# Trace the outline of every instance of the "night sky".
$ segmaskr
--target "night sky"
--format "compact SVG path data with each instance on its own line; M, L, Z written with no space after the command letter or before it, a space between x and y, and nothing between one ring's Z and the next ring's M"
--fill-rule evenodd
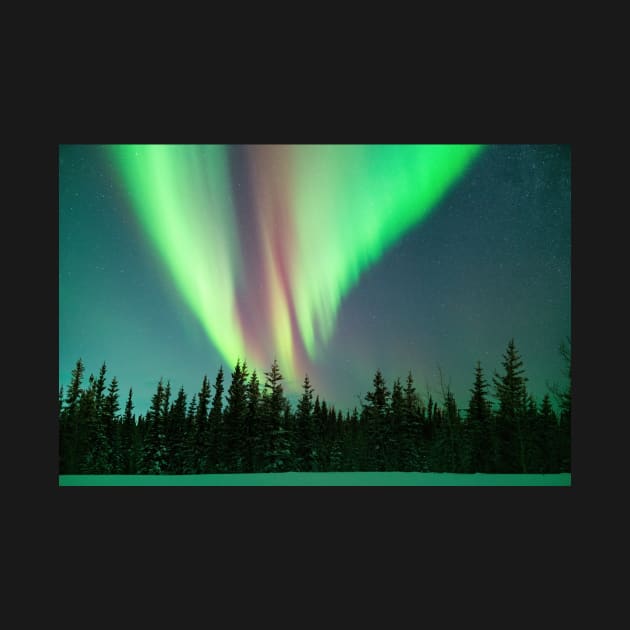
M106 362L109 376L119 379L121 408L132 386L136 413L145 414L160 377L170 381L174 393L183 385L189 397L199 391L204 373L213 382L220 364L228 377L238 356L262 374L277 357L288 394L298 394L306 372L317 393L340 409L352 409L370 388L375 369L380 368L388 384L412 370L420 395L441 399L439 369L461 408L467 407L477 359L489 381L512 337L523 359L529 390L540 401L552 382L564 384L564 364L557 347L570 336L571 168L567 145L323 146L174 146L106 146L60 145L59 150L59 384L67 386L77 358L83 358L88 376Z

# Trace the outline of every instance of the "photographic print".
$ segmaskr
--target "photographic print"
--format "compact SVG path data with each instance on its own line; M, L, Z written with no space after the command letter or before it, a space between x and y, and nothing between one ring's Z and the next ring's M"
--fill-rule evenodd
M91 145L59 144L59 485L306 486L571 486L571 147L557 144L331 145Z

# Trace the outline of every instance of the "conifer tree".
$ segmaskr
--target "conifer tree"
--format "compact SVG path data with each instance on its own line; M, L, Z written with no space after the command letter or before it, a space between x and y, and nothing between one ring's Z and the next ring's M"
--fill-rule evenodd
M488 384L484 377L481 364L478 360L475 370L475 379L471 391L471 396L468 407L464 433L465 443L465 459L464 470L469 473L488 473L491 469L491 438L490 434L491 426L491 407L487 398Z
M285 407L285 399L282 384L283 377L280 371L277 361L275 358L269 372L265 372L266 380L262 414L264 418L264 428L267 435L263 471L268 472L282 472L288 469L290 454L289 443L283 423L283 419Z
M352 449L352 431L350 414L348 410L346 410L345 415L342 419L342 421L338 421L339 428L338 433L340 440L342 456L341 467L342 471L351 471ZM340 410L339 415L340 417L342 415Z
M559 457L559 442L558 437L559 429L558 420L554 412L549 395L545 394L542 401L539 412L540 434L539 432L540 446L540 451L542 455L542 466L540 472L548 474L560 472Z
M133 390L130 388L124 411L122 433L121 445L123 452L123 474L136 474L139 458L138 438L136 432L135 416L133 414Z
M163 406L165 391L162 378L160 378L156 392L152 397L151 406L146 419L147 424L145 440L144 440L140 472L143 474L162 474L166 471L167 465L167 455L165 445L166 440L164 427Z
M571 468L571 413L572 391L572 377L571 340L567 339L566 343L561 344L560 348L560 352L565 362L566 375L568 378L568 385L562 392L560 398L559 439L559 464L561 472L570 472Z
M310 383L308 375L305 375L303 386L303 392L297 407L296 418L295 449L295 456L296 470L305 472L309 472L313 470L313 424L312 413L313 405L312 398L314 390Z
M247 386L247 448L245 462L245 472L259 472L263 469L264 461L264 442L263 427L260 415L261 398L260 385L255 368L251 374Z
M224 383L224 374L222 366L220 366L215 380L214 389L215 391L209 415L208 429L209 433L209 456L205 468L205 472L212 473L219 471L218 461L221 443L221 437L223 434L223 405Z
M144 448L148 431L148 423L145 416L138 414L135 433L136 435L136 445L137 457L136 474L141 474Z
M454 473L461 472L462 468L461 439L461 421L454 396L448 385L444 390L444 401L443 408L437 418L436 432L433 443L433 469L437 471Z
M237 360L230 386L228 390L226 407L224 415L224 429L222 439L223 447L223 471L230 473L240 473L244 471L246 459L246 450L245 445L247 417L247 386L248 370L245 360L241 366L240 360Z
M367 461L368 470L375 471L385 471L386 464L385 446L389 437L387 422L389 398L390 394L380 369L377 369L373 381L373 390L367 393L365 398L364 409L366 421L368 454Z
M118 381L114 375L102 404L101 420L105 434L108 452L108 472L115 474L121 474L123 467L123 459L119 424L117 415L120 408L118 397Z
M317 470L323 472L328 471L329 459L330 454L328 441L327 438L327 425L329 412L327 402L323 399L321 402L319 414L314 419L316 438L319 445L317 459Z
M108 441L102 419L98 412L97 399L97 381L90 374L88 388L82 392L79 406L80 428L80 442L79 446L80 468L80 474L108 474L110 470Z
M169 416L169 421L166 434L167 440L167 448L170 456L168 471L171 474L184 474L184 460L185 454L186 436L188 432L188 420L186 406L186 394L183 386L181 386L175 400L170 409Z
M104 361L99 371L99 375L94 384L94 398L96 411L97 415L101 415L105 398L106 380L107 367Z
M160 414L162 430L164 437L164 444L163 444L165 463L162 473L167 475L172 469L172 459L173 455L171 446L172 440L172 433L173 429L172 424L171 409L172 405L171 400L171 389L170 380L167 380L164 390Z
M392 388L390 407L390 413L388 414L387 431L388 435L386 445L385 443L386 470L395 471L400 471L406 468L403 458L403 453L404 449L407 445L403 443L402 435L403 429L407 429L407 422L405 416L403 388L399 377L394 380Z
M323 428L321 424L321 418L322 412L318 393L317 394L313 405L311 425L312 429L312 437L311 441L312 447L311 451L312 463L312 471L317 472L321 472L320 462L324 457L323 451L324 447L323 442Z
M338 416L336 411L334 405L329 405L326 414L323 414L324 450L325 456L322 462L322 469L326 471L332 471L332 463L331 459L334 447L337 440L337 420ZM335 465L340 466L340 462L339 460L340 454L336 454L337 460Z
M542 428L539 415L537 402L531 393L526 393L525 408L524 416L521 425L525 455L525 464L526 468L529 473L536 473L541 472L543 456L542 450L543 446L542 441Z
M281 425L284 432L284 451L283 455L284 471L295 470L295 456L294 452L295 430L295 420L289 400L285 399L283 416Z
M498 435L499 447L498 460L495 472L504 473L527 473L525 421L526 413L526 379L524 375L523 362L515 346L514 340L510 339L502 363L505 373L501 375L495 372L494 381L496 396L499 402L499 408L496 415L496 428Z
M420 420L421 430L421 438L419 450L419 471L424 472L433 471L431 454L436 433L435 410L437 406L432 397L431 392L427 389L427 402L426 409L421 409L421 416Z
M348 416L345 437L346 441L345 454L346 452L345 467L346 470L355 472L361 470L361 449L362 447L361 440L359 416L357 408L355 407L352 414Z
M209 459L210 440L209 427L209 413L211 392L210 383L206 375L204 375L201 388L199 393L196 413L195 430L196 431L194 453L195 471L197 474L205 472L210 464Z
M188 430L183 440L182 461L183 474L198 474L196 454L197 432L197 394L193 394L188 407L186 426Z
M164 390L162 403L161 416L164 422L165 426L168 425L168 416L170 412L171 394L171 389L170 380L167 380Z
M75 367L72 371L70 384L68 388L66 401L66 409L70 410L74 409L78 402L81 392L82 379L83 379L85 368L84 364L81 358L79 358L76 363Z
M403 395L399 433L399 470L406 471L419 471L421 466L420 455L423 438L422 434L420 402L416 392L411 371L409 371L407 376L406 383Z
M80 430L78 413L79 401L81 394L81 388L85 367L80 357L71 373L71 380L66 393L65 406L61 413L60 420L60 474L74 474L79 473L79 452Z

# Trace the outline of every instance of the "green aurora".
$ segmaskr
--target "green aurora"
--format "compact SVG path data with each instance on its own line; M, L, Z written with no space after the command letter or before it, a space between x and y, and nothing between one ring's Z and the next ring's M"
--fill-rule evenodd
M181 296L202 325L211 343L231 366L239 357L265 369L275 355L289 379L304 371L306 355L312 361L332 336L341 302L360 278L401 236L424 220L482 150L481 145L255 145L246 147L253 218L250 228L256 240L256 259L246 250L231 179L230 147L215 145L118 145L110 148L140 224L163 261L165 268ZM253 319L247 306L247 294L262 291Z

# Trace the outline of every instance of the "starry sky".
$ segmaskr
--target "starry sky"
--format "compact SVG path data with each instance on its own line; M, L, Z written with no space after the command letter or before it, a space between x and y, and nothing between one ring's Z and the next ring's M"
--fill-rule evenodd
M160 377L170 381L175 392L183 385L189 396L199 391L204 374L213 382L220 364L228 376L239 356L260 374L277 358L290 399L295 400L307 372L317 394L341 409L352 409L371 387L374 371L380 368L388 384L412 370L420 395L441 399L440 371L462 409L466 407L478 359L489 381L512 337L522 357L531 393L540 401L552 382L563 383L564 365L557 347L570 336L571 170L569 145L59 145L59 384L66 386L77 359L82 357L88 374L97 374L103 360L119 382L122 407L130 386L134 391L135 413L145 413Z

